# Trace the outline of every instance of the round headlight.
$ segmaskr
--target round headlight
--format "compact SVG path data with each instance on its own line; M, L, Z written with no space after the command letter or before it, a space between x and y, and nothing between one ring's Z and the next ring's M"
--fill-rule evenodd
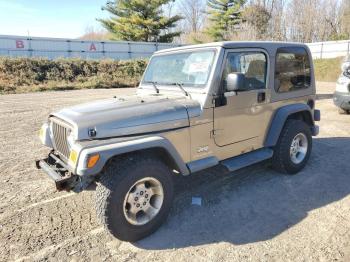
M350 79L344 76L340 76L338 79L338 80L336 84L336 91L339 92L344 93L348 93L349 91L349 89Z
M350 62L346 62L342 64L342 71L345 72L350 71Z

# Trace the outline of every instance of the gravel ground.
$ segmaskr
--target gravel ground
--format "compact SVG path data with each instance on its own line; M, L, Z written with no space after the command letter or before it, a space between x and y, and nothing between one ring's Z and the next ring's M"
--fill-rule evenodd
M153 235L137 243L132 244L112 239L97 222L93 205L94 195L92 191L77 194L55 191L52 182L41 172L35 169L34 160L46 154L48 150L41 146L37 137L39 128L50 112L66 106L95 99L133 92L133 89L105 90L88 90L9 95L0 96L0 180L3 185L0 189L0 260L30 261L34 260L109 261L239 261L243 260L258 261L350 261L350 124L350 116L338 114L331 100L334 83L318 83L319 100L316 107L322 110L321 133L314 141L313 153L307 167L296 176L285 176L272 171L264 164L256 165L231 174L226 174L218 167L194 176L178 179L176 187L177 197L167 222ZM202 206L191 205L191 196L202 197Z

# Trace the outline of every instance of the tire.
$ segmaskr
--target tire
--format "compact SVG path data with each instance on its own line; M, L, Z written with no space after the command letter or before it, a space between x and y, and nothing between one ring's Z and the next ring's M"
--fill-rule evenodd
M297 173L304 168L310 156L312 148L312 137L311 133L310 128L304 121L291 119L286 121L285 125L281 133L277 144L274 149L274 153L272 159L272 167L277 171L283 173L292 175ZM297 144L300 146L293 146L293 149L291 149L293 141ZM293 140L298 138L304 142L297 143L298 140ZM294 152L298 151L296 148L300 150L299 154Z
M96 209L98 218L108 231L115 237L121 240L132 242L139 240L151 234L159 228L161 224L165 221L171 208L174 193L172 175L171 170L161 161L155 158L141 155L134 155L120 159L116 158L111 160L101 175L96 191ZM158 211L153 213L149 212L151 216L155 215L150 221L144 224L144 220L149 219L146 212L139 212L133 217L129 215L133 213L125 210L133 208L138 204L143 208L144 200L150 201L146 203L153 207L152 199L157 200ZM163 198L161 203L158 193L146 199L147 193L151 188L146 188L146 181L154 182L158 181L161 185L162 190ZM133 200L136 193L139 192L139 196L142 201L140 203L132 200L134 205L124 202L130 199L125 197L129 195ZM137 188L142 186L142 182L145 185L143 200L141 198L141 191ZM139 214L140 213L143 220L140 219ZM142 223L137 220L143 221Z
M338 108L339 115L340 114L350 114L350 110L347 110L342 108Z

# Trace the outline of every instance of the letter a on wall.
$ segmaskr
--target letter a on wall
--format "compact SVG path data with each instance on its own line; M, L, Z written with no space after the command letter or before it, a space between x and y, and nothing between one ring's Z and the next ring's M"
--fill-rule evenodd
M19 49L23 49L24 47L24 42L21 40L16 40L16 48Z
M96 51L97 50L95 44L93 43L91 43L89 51Z

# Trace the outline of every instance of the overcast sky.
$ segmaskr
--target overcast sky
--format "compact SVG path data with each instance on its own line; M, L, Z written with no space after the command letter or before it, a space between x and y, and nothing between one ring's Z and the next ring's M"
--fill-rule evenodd
M96 18L109 16L105 12L101 11L101 6L105 4L107 0L19 0L0 0L0 34L5 35L22 35L39 36L48 37L71 38L76 38L84 34L87 27L101 28Z

